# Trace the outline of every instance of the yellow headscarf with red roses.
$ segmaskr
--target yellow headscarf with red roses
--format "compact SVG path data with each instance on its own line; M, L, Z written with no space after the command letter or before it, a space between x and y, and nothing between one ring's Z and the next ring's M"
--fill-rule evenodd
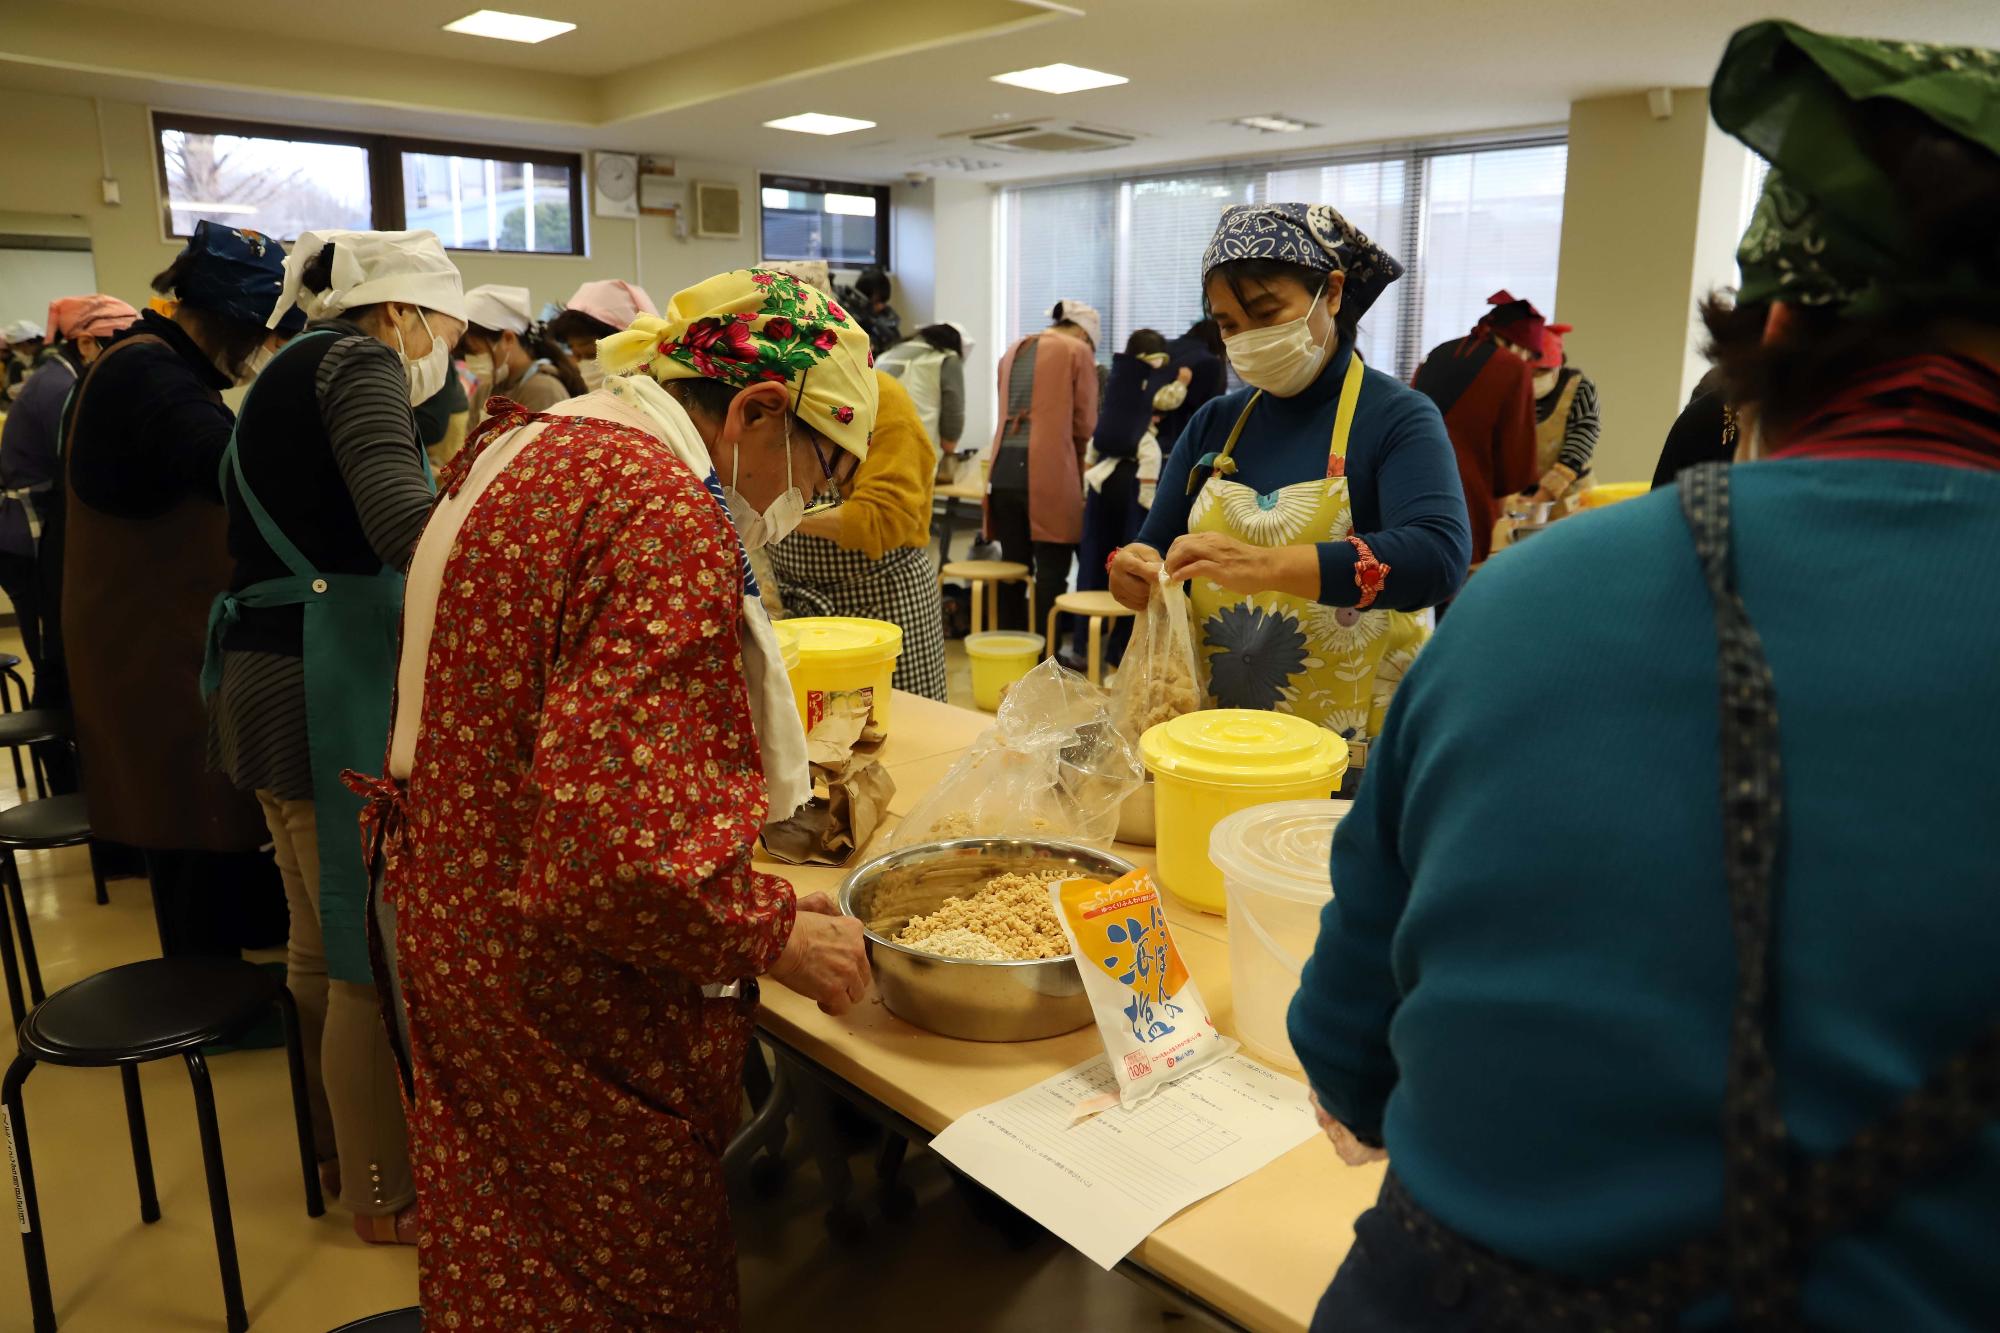
M844 450L864 460L877 411L877 390L867 336L852 316L823 293L786 274L746 268L721 274L675 294L661 317L640 316L627 330L598 341L598 361L609 376L645 371L660 382L701 377L741 388L764 380L781 383L791 392L796 416Z

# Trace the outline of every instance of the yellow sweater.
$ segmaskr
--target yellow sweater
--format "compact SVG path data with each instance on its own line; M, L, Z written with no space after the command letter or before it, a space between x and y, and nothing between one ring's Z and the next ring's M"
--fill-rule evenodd
M891 550L929 544L936 457L916 408L905 387L894 377L877 369L879 396L877 418L866 459L860 465L849 496L837 511L842 523L838 544L878 559Z

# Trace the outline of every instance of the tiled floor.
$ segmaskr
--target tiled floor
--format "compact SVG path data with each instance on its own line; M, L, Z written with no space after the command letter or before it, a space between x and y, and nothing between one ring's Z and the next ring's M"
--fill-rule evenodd
M887 1221L874 1204L872 1165L864 1149L854 1159L866 1232L841 1242L828 1235L817 1176L795 1141L789 1156L797 1164L780 1195L768 1201L744 1193L737 1210L746 1329L753 1333L864 1329L872 1333L1117 1331L1181 1326L1152 1296L1117 1275L1106 1274L1046 1236L1015 1249L1002 1232L975 1218L936 1158L915 1152L904 1172L918 1206L904 1222ZM25 1098L59 1321L68 1333L169 1333L222 1327L220 1289L191 1100L182 1066L162 1061L142 1069L162 1220L140 1224L118 1079L110 1071L39 1068L27 1084ZM337 1207L316 1221L305 1217L282 1051L222 1055L211 1062L246 1296L255 1329L276 1333L321 1333L353 1318L415 1302L415 1252L362 1245ZM110 906L94 906L84 851L24 853L21 867L44 976L51 991L109 966L154 955L156 942L146 885L135 879L113 881ZM28 1326L24 1268L10 1240L0 1239L0 1330ZM962 650L953 645L953 698L970 693ZM0 1060L13 1058L12 1032L0 1037Z

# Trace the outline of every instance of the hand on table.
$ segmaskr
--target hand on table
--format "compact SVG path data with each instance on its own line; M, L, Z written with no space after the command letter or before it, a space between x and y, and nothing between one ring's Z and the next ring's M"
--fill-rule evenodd
M793 930L780 956L769 972L770 979L818 1003L823 1012L837 1016L864 998L869 990L870 974L861 921L841 914L826 893L814 893L798 900Z
M1157 582L1162 563L1160 555L1155 549L1142 543L1135 542L1122 547L1112 561L1109 571L1110 590L1121 605L1135 612L1144 612Z
M1388 1155L1385 1149L1370 1147L1362 1143L1344 1124L1327 1114L1319 1102L1316 1092L1308 1092L1317 1122L1334 1146L1339 1157L1347 1166L1361 1166L1372 1162L1385 1161Z

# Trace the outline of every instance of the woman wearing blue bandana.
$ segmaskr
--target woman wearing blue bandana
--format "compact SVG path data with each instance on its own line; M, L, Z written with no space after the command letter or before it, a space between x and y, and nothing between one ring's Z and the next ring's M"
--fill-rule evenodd
M1464 577L1471 547L1466 508L1449 439L1434 405L1386 373L1363 365L1354 345L1358 321L1403 267L1328 206L1279 204L1232 207L1225 212L1203 258L1204 297L1236 374L1249 386L1207 403L1188 424L1163 469L1153 506L1137 540L1111 562L1111 589L1126 606L1142 607L1159 580L1188 581L1208 694L1216 705L1296 713L1359 741L1376 733L1395 684L1429 631L1416 613L1451 597Z
M286 906L274 864L258 850L268 837L256 803L207 770L199 672L210 601L228 585L231 566L217 468L234 422L221 391L247 382L303 319L272 332L264 327L280 292L285 253L274 239L204 221L154 287L171 298L171 315L151 309L107 344L75 389L63 436L67 496L61 607L84 782L95 833L145 850L163 954L236 954L239 948L275 945L285 934Z

